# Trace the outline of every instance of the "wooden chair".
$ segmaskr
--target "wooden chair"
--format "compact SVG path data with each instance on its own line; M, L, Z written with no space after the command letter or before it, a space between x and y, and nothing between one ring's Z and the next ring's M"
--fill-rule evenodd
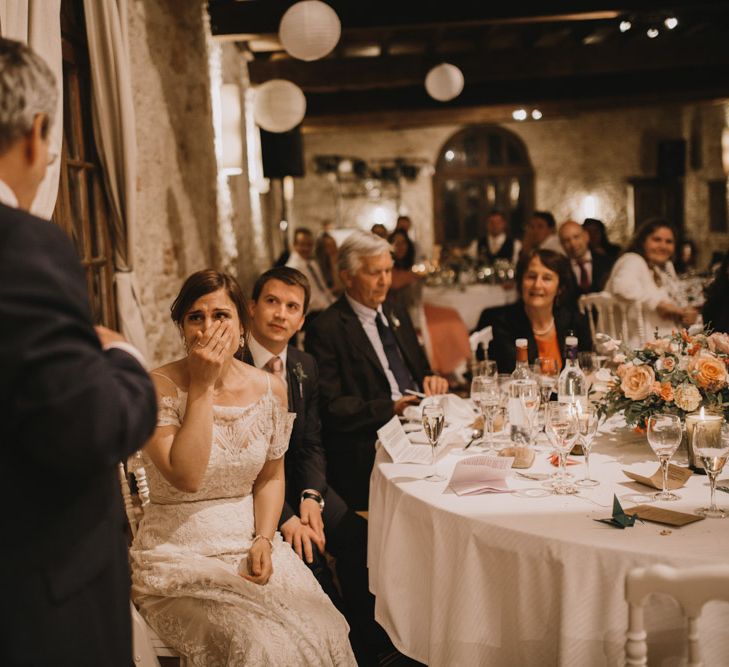
M144 468L141 464L141 458L138 454L130 459L129 473L121 462L118 465L118 474L124 503L125 511L133 539L136 535L137 529L145 508L150 502L149 491ZM134 663L140 667L161 667L158 657L167 658L173 658L179 661L180 667L185 667L185 659L169 647L165 643L146 622L130 600L132 620L133 654ZM136 482L138 502L134 503L127 474L134 476Z
M652 593L668 594L679 602L688 619L688 667L699 667L703 664L700 657L697 623L702 608L705 603L712 600L723 600L729 602L729 565L706 566L684 569L676 569L663 565L656 565L646 568L636 568L629 572L625 584L625 594L629 607L629 624L625 649L627 666L634 667L647 665L647 655L646 632L644 626L644 605L648 596Z
M642 304L623 300L607 292L583 294L579 299L579 307L581 312L587 315L594 347L597 345L596 334L603 333L614 339L618 339L630 345L641 345L646 339L646 329Z

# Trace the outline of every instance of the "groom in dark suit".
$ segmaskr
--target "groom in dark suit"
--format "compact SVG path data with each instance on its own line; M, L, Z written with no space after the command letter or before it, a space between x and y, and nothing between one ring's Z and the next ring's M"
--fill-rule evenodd
M370 232L355 231L342 244L338 257L340 275L345 286L345 294L317 318L306 337L305 344L319 365L323 431L332 483L339 489L349 506L357 510L366 510L368 506L369 478L374 460L376 431L396 414L402 414L404 408L419 401L409 391L421 391L427 395L448 392L448 382L443 378L432 375L427 359L418 341L412 322L405 309L386 300L391 283L393 262L390 244Z
M3 528L0 534L0 569L3 589L0 598L0 665L27 665L82 666L103 665L127 667L132 663L127 548L116 464L141 446L155 427L156 407L153 387L137 356L142 356L117 333L92 325L84 275L71 243L59 228L28 213L49 161L48 134L58 99L54 77L47 65L24 44L0 38L0 359L0 420L3 430L0 463L0 506L4 507Z
M391 649L385 634L374 621L374 597L369 593L366 560L367 525L364 519L354 513L327 483L325 454L322 446L319 413L318 369L314 358L290 345L289 341L302 328L311 290L307 279L299 270L289 267L278 267L265 272L255 282L249 307L251 320L244 361L278 375L287 385L290 410L296 417L285 458L286 497L279 525L283 537L309 566L324 590L347 618L352 629L351 640L360 665L374 664L376 653ZM336 569L342 593L338 594L324 556L325 547L336 559Z

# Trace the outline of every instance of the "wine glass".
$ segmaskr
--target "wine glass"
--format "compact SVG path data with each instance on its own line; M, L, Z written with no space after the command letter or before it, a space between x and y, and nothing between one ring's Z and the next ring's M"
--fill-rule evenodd
M436 469L436 448L444 427L445 419L444 411L441 405L436 403L425 405L422 409L422 422L424 430L432 449L432 457L431 461L432 469L432 473L424 478L429 481L435 482L446 480L442 475L437 474Z
M729 455L729 432L726 425L722 426L721 433L711 431L699 422L694 428L693 437L693 444L694 450L700 458L709 478L711 494L709 507L703 507L696 510L696 514L709 518L725 518L727 515L725 511L717 506L715 502L715 493L717 477L722 470Z
M471 398L473 402L478 408L483 419L484 431L484 435L488 434L487 445L489 450L494 451L494 420L500 408L501 398L500 390L496 379L488 376L477 376L473 378L471 386Z
M598 423L598 415L596 407L592 405L583 406L578 403L578 418L580 443L584 452L585 460L585 476L576 482L577 486L588 487L598 486L600 482L590 478L589 461L593 440L597 431Z
M579 434L578 414L576 404L552 402L547 405L546 414L546 432L549 439L559 456L559 475L552 484L554 493L562 495L576 493L577 489L567 481L566 466L566 458Z
M533 364L533 370L534 374L538 379L542 404L545 405L550 401L551 395L556 387L559 370L557 360L549 357L538 357Z
M650 417L647 422L647 438L649 443L659 460L663 474L662 491L653 495L655 500L672 501L681 498L668 490L668 468L670 459L680 444L682 436L682 425L679 417L671 414L657 414Z
M533 434L535 422L536 422L540 404L540 391L537 382L533 381L519 381L519 398L524 419L528 445L533 444Z
M498 375L498 371L496 362L492 360L480 360L482 361L477 361L472 364L472 374L474 378L478 376L484 376L490 378L493 382L497 381Z

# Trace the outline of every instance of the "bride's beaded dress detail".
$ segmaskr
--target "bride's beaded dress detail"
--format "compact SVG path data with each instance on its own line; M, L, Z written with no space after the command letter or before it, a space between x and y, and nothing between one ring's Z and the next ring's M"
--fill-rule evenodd
M305 565L277 532L272 553L273 574L266 586L249 582L237 574L239 563L245 565L254 532L252 485L266 460L281 458L286 449L295 415L288 413L269 389L256 403L243 407L213 407L213 441L209 463L201 488L195 493L181 492L169 484L146 455L142 454L151 496L132 548L133 595L146 621L164 640L189 659L189 664L201 667L249 665L293 666L356 665L348 640L348 626ZM181 425L187 394L178 388L177 396L161 398L158 425Z

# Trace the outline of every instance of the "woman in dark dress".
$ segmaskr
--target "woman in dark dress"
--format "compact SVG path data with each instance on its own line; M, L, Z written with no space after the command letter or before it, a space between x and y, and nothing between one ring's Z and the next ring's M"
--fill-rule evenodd
M489 347L489 358L496 361L500 374L513 372L516 363L515 340L519 338L527 338L530 364L538 357L554 358L561 369L564 361L564 340L569 335L577 336L580 350L591 350L592 344L587 318L579 313L576 300L577 288L569 261L563 255L546 249L536 249L518 263L516 277L519 299L515 304L499 309L492 320L493 338Z

